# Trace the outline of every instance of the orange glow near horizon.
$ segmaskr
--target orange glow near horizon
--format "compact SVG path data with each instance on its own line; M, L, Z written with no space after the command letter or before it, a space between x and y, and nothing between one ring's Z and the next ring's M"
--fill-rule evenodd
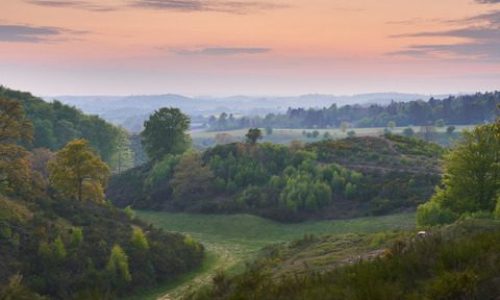
M76 1L50 0L3 0L0 4L0 84L33 91L39 94L118 94L176 92L189 95L204 94L292 94L312 92L333 93L356 93L376 91L393 91L431 93L475 91L500 88L500 47L495 29L500 30L500 0L485 5L473 0L421 0L404 1L392 0L336 1L332 0L228 1L205 1L187 0L182 8L173 9L167 0L82 0ZM145 8L144 3L154 4Z

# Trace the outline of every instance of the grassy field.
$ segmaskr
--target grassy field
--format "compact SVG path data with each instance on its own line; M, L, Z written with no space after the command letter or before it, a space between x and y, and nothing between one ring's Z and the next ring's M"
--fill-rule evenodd
M174 232L180 232L191 236L204 244L207 250L207 259L202 267L195 272L188 274L176 282L136 296L129 299L176 299L183 295L192 291L209 282L214 274L219 270L229 270L229 272L237 272L243 268L245 262L253 259L260 249L271 244L281 243L303 238L305 234L324 235L340 235L350 233L372 233L393 230L410 230L415 228L415 215L411 213L379 217L372 217L344 220L307 222L295 224L282 224L258 217L249 215L195 215L191 214L144 211L137 211L138 217L166 230Z
M349 128L344 132L338 128L331 129L317 129L319 136L315 138L309 138L303 135L303 131L310 132L314 131L316 129L273 129L273 133L270 135L264 135L263 141L273 142L274 143L287 144L294 140L298 140L304 142L315 142L323 139L323 136L327 131L333 139L338 139L347 137L347 132L353 130L356 134L356 136L381 136L384 132L385 128ZM238 129L240 130L220 131L196 131L191 133L191 136L195 144L209 146L215 142L214 139L217 134L224 133L230 135L232 141L243 141L248 129ZM393 133L401 134L406 127L397 127L392 130ZM460 132L464 129L468 129L474 126L455 126L456 128L455 132ZM436 128L436 133L446 133L446 127ZM418 133L421 127L415 126L411 128Z

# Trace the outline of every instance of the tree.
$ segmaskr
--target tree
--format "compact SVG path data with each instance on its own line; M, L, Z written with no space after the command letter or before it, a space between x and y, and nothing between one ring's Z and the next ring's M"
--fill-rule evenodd
M125 129L120 128L116 137L116 149L113 154L111 160L111 164L113 167L113 171L119 173L128 169L132 168L134 165L134 154L131 148L131 141L129 136Z
M432 206L432 211L440 210L449 211L457 215L470 212L484 211L493 212L497 203L497 198L500 191L500 123L493 124L478 126L472 132L464 131L463 136L463 140L445 159L444 167L445 171L442 181L441 188L439 188L429 202L436 204L425 204L419 208L419 213L429 211Z
M246 136L247 143L251 144L252 145L256 144L257 140L262 139L262 133L260 129L256 128L251 128L251 130L250 128L245 136Z
M446 130L446 131L448 135L452 135L456 128L454 127L456 126L448 126Z
M394 121L390 121L387 123L387 127L391 130L392 130L396 127L396 123Z
M403 130L403 135L407 137L411 137L415 135L413 134L415 134L413 129L410 127L408 127Z
M54 158L55 154L48 149L44 148L37 148L33 150L32 149L31 154L30 161L32 170L37 172L45 178L49 178L48 169L48 163Z
M69 142L64 148L57 152L55 158L49 162L49 177L52 185L65 196L73 198L80 201L87 200L102 202L104 199L104 188L107 182L110 172L109 168L90 147L86 140L80 139Z
M14 192L18 193L24 191L29 181L30 175L30 168L28 158L28 152L18 144L22 142L27 143L31 142L32 138L32 125L26 117L21 104L17 101L0 98L0 192L5 192L9 193Z
M197 153L188 153L183 155L175 169L173 178L171 184L173 191L173 195L175 200L180 206L184 206L190 202L193 202L204 199L210 195L213 186L212 184L214 176L209 167L204 165L199 154Z
M190 121L189 117L176 108L161 108L153 113L150 117L144 124L144 130L141 134L146 152L151 160L160 160L167 154L181 154L189 147L190 143L189 137L186 133L190 126Z
M126 254L122 248L118 245L114 245L111 251L110 257L106 266L106 270L111 274L112 278L119 282L123 281L128 282L132 279L129 269L128 258Z
M353 130L351 130L347 132L347 136L351 138L356 136L356 132Z
M143 231L140 227L134 227L133 230L131 240L132 245L136 248L140 250L145 250L149 249L149 243Z
M445 126L445 121L442 119L438 119L437 121L436 119L435 125L436 127L441 128Z

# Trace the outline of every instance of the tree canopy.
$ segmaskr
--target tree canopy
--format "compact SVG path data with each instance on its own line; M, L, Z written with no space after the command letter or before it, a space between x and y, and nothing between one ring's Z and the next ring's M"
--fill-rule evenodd
M49 164L50 181L53 186L64 195L80 201L87 200L98 202L104 201L104 188L110 174L109 168L91 148L86 140L80 139L69 142L64 148L57 152L55 157Z
M500 122L492 124L478 126L472 131L464 131L462 142L446 156L444 164L444 174L441 185L429 202L419 207L418 220L421 225L447 222L465 213L472 213L481 211L490 212L494 211L500 191Z
M258 128L250 128L245 136L248 144L254 144L260 139L262 139L262 131Z
M161 108L153 113L150 117L144 124L144 130L141 134L144 147L150 159L155 160L160 160L167 154L181 154L189 147L190 139L186 132L189 128L190 124L190 120L188 116L184 114L177 108Z
M26 115L24 121L29 120L33 128L33 136L32 143L23 145L30 150L34 148L45 148L55 151L63 147L72 140L81 138L86 139L89 143L97 152L103 160L110 164L113 168L121 162L124 168L122 153L121 161L114 158L119 157L117 152L122 151L128 147L128 141L123 141L124 130L107 122L98 116L92 115L86 115L76 108L64 104L56 100L51 102L47 102L40 98L34 96L29 93L13 90L0 86L0 98L6 99L20 104ZM25 122L19 126L25 126L29 124Z
M0 97L0 192L4 192L8 193L15 192L20 192L29 180L30 176L30 170L28 158L28 152L18 143L27 143L31 141L32 137L32 129L31 124L25 115L22 105L18 102Z

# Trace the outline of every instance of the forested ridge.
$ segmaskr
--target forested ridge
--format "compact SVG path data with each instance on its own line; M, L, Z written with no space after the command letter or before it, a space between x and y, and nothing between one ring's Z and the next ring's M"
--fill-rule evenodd
M130 205L135 207L210 213L224 213L247 212L285 221L301 220L305 218L333 218L358 216L370 214L382 214L414 208L429 198L440 178L439 160L444 151L440 146L412 138L388 134L381 137L356 137L339 140L330 140L309 144L294 143L289 146L251 142L219 145L200 153L189 151L183 154L167 154L162 158L112 177L108 190L108 196L115 204L124 207Z
M31 143L25 145L30 149L39 148L46 148L52 150L60 149L70 141L79 138L83 138L89 141L91 145L99 154L103 160L115 167L118 163L118 155L124 155L128 150L128 140L126 131L109 123L97 116L84 114L79 110L55 100L51 102L47 102L29 93L10 89L0 86L0 97L20 102L33 127L33 139Z
M103 195L111 172L109 167L102 159L101 153L112 155L113 141L104 141L117 129L97 118L86 116L74 109L57 103L48 104L25 93L2 89L0 96L0 299L118 299L133 292L168 282L200 265L204 255L203 246L188 237L159 230L136 219L131 209L122 210L114 207ZM83 130L73 136L65 136L45 144L48 140L37 138L37 126L32 123L53 124L56 132L61 122L67 122L76 130ZM93 143L83 139L72 138L86 136L102 148L93 149ZM51 148L36 148L43 145Z
M438 124L465 125L478 124L494 121L497 114L496 108L500 101L500 91L469 95L453 96L443 99L437 99L431 98L427 101L420 100L405 102L392 101L389 105L374 104L370 105L345 105L339 107L335 104L320 109L314 108L289 108L285 114L268 114L263 117L258 116L254 117L247 116L239 118L223 112L220 116L212 116L208 122L209 128L213 130L224 130L253 127L288 128L331 128L345 126L361 128L366 127L387 127L389 122L393 122L397 126L424 126Z

